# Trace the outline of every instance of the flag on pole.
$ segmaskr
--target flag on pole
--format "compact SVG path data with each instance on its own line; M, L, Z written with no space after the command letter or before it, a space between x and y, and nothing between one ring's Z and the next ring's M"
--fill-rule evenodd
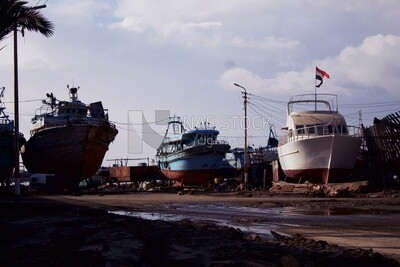
M316 68L316 80L318 80L321 82L315 87L319 88L323 83L323 80L324 78L329 79L330 77L328 73L322 70L317 67Z

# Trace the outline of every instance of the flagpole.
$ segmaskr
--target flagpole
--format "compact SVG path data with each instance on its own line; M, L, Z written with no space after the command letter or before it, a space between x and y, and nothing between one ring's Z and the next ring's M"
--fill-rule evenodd
M317 95L316 91L317 87L316 82L317 84L316 80L318 79L315 78L316 77L317 73L316 72L316 68L315 70L315 76L314 78L315 82L315 112L317 109Z

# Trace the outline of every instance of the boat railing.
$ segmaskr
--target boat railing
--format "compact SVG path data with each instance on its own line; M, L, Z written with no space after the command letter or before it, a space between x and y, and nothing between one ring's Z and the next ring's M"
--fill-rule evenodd
M199 146L204 146L211 147L215 145L225 144L228 145L230 144L226 141L221 139L213 139L211 138L197 142L185 143L182 144L181 140L168 137L164 137L162 144L159 148L160 154L165 154L172 153L190 148L196 147Z
M35 115L32 119L33 124L34 123L42 119L46 119L46 120L51 122L52 121L56 122L57 121L63 121L67 120L71 121L86 120L97 122L95 121L108 121L109 117L108 116L108 109L103 109L103 113L96 115L98 116L93 116L89 111L86 113L79 113L79 112L64 114L58 114L57 109L53 109L50 105L44 104L39 108L35 111Z
M300 127L294 130L289 130L287 133L287 139L289 142L292 141L322 136L343 135L355 137L362 137L362 130L360 127L347 125L324 125L317 124L313 125L309 125L305 127Z
M2 117L4 118L0 118L0 123L1 125L5 125L10 123L10 120L6 117Z
M45 104L40 107L41 108L36 109L34 119L38 119L47 115L54 115L53 112L53 110L50 105L46 104Z
M337 95L333 94L303 94L301 95L296 95L291 97L289 101L287 106L288 114L290 114L295 111L295 107L300 110L302 107L302 109L306 108L308 111L310 108L310 104L316 111L320 104L325 106L325 110L330 111L337 111L338 107L338 99Z

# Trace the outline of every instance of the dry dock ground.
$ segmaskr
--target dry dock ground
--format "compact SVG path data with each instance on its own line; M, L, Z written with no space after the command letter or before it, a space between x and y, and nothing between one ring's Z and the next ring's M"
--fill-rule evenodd
M163 266L391 266L400 266L400 198L398 192L366 194L349 198L321 198L287 195L271 195L265 192L226 193L202 192L179 195L174 192L142 192L136 193L71 196L24 196L19 204L14 204L12 197L0 197L0 266ZM147 220L138 217L116 215L109 212L124 211L131 215L146 214L161 216L167 213L182 219L173 221ZM263 228L270 236L252 232L253 225ZM229 221L225 226L217 225L216 221Z

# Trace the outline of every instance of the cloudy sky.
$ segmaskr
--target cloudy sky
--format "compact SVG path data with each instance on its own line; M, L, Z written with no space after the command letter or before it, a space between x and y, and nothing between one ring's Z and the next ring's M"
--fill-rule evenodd
M104 165L112 164L106 159L121 158L154 157L157 144L166 127L155 122L160 111L184 117L189 127L207 120L220 130L222 136L236 146L243 144L243 131L240 126L243 113L243 101L240 88L232 84L237 83L245 87L250 94L249 113L252 122L249 143L256 146L265 145L270 125L275 126L278 136L286 118L285 104L292 95L314 93L316 65L331 75L318 90L319 93L337 94L339 98L339 111L346 116L348 124L359 125L359 111L366 126L371 125L374 117L381 118L400 109L400 3L396 0L354 0L350 1L310 0L208 0L166 1L144 0L29 0L29 6L46 3L47 7L40 11L54 23L55 35L48 39L35 32L26 32L25 37L19 36L19 62L20 127L25 136L29 138L30 120L47 92L53 92L58 99L68 99L66 84L80 86L79 98L88 103L100 100L109 111L110 119L116 123L119 133L106 156ZM0 86L5 86L7 113L13 116L13 50L12 36L0 42L0 63ZM143 124L144 118L149 124Z

